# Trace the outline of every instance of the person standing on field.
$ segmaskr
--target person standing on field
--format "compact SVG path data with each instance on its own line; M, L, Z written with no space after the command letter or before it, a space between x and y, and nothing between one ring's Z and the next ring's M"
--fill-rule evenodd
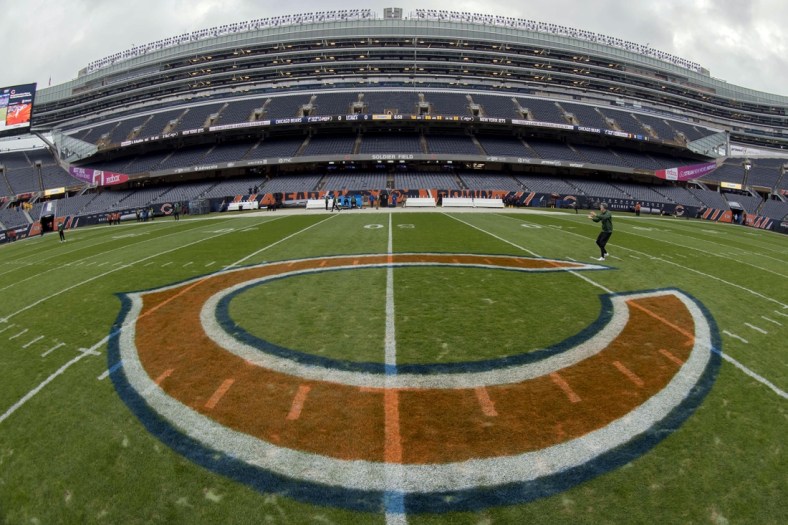
M596 242L600 249L601 255L597 260L604 261L608 255L606 249L606 245L613 233L612 216L606 203L602 202L599 206L600 214L593 211L587 216L595 222L601 222L602 230L597 237Z

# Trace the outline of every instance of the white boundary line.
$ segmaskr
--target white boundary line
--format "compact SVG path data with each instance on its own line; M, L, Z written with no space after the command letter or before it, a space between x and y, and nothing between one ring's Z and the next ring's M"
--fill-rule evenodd
M227 266L221 271L225 271L231 268L239 265L250 258L281 243L322 223L334 217L332 216L315 223L284 238L274 242L250 254ZM116 370L121 367L123 362L121 360L105 371L96 378L100 381L104 380ZM130 325L127 323L118 328L115 334L121 333ZM282 215L265 222L267 224L282 217ZM227 232L222 232L216 236L225 234ZM215 260L210 263L213 264Z
M532 255L533 256L539 258L543 258L542 256L533 251L501 237L491 232L485 230L449 214L443 211L444 215L494 238ZM587 282L592 285L601 289L607 293L614 293L613 291L602 285L581 274L571 270L567 270L567 272ZM575 235L579 235L572 232L565 232ZM565 231L562 229L555 229L559 231Z
M727 330L723 330L723 333L746 344L749 344L748 340L745 339Z
M734 364L749 376L761 382L765 385L784 397L784 392L775 386L770 382L732 358L721 352L720 352L723 358ZM788 307L788 305L785 305L774 299L767 297L743 287L704 273L670 261L663 261L667 263L675 265L725 283L738 288L742 289L762 298L780 304L784 309ZM475 226L469 225L480 231L488 234L513 246L518 247L518 246L511 242ZM573 232L566 231L565 229L555 229L570 235L581 237L587 240L586 236ZM616 245L616 247L625 250L634 252L647 257L649 255L623 246ZM584 276L577 274L577 276L586 279L593 284L597 284ZM530 253L535 253L527 250ZM654 259L663 260L658 258Z
M730 356L722 352L718 352L724 360L728 361L747 375L771 389L779 396L785 399L788 399L788 394L763 377L754 372Z
M42 303L71 290L115 272L128 268L134 265L160 256L169 253L215 238L224 234L222 233L211 236L202 238L187 244L156 253L107 271L89 278L70 286L64 288L50 295L32 303L0 319L0 321L6 321Z
M0 424L33 397L47 385L64 372L68 368L79 361L83 358L89 355L93 355L93 352L81 349L79 355L75 357L62 366L37 386L26 394L0 416Z
M67 264L67 266L71 265L75 266L80 265L91 259L98 257L106 257L106 255L115 251L127 249L131 246L141 243L146 242L147 238L137 242L121 246L96 254L92 254ZM92 248L106 243L103 241L88 245L80 245L78 249L63 253L58 251L51 256L41 259L29 264L28 266L42 262L55 257L59 257L87 248ZM1 292L12 286L15 286L32 279L38 279L43 275L51 272L58 271L59 267L56 266L23 279L18 280L0 289ZM174 232L161 237L167 237L180 232ZM96 264L95 260L87 265ZM0 274L1 276L9 272L4 272Z
M727 281L723 279L672 261L658 257L652 256L641 251L626 247L622 245L616 244L615 248L635 253L642 256L681 268L687 271L701 275L710 279L718 281L756 296L767 301L773 302L783 308L788 308L788 304L785 304L778 300L755 291L743 286ZM568 234L588 239L588 237L580 234L563 230L558 230ZM648 237L640 236L642 237L660 242L668 242L657 239L652 239ZM629 235L639 235L629 232L623 232ZM565 220L572 220L567 218L562 218Z
M88 355L102 355L97 350L113 337L122 332L127 325L125 324L115 330L88 349L79 349L80 354L62 366L8 409L0 418L0 424L22 406L53 380L71 366ZM6 322L9 317L16 315L50 298L81 285L134 264L130 263L116 269L109 271L67 288L20 310L0 321ZM146 257L136 262L140 262L173 251L209 240L224 234L223 232L219 234L203 238L191 243ZM252 254L256 254L317 225L329 219L318 222L264 248ZM48 353L62 345L62 343L46 352ZM241 261L248 259L251 255L240 260Z

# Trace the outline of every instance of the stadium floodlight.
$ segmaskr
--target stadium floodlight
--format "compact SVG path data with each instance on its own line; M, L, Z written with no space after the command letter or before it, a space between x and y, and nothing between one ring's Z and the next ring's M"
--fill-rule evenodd
M752 167L752 162L748 158L744 158L746 159L742 163L743 168L742 189L743 190L747 189L746 188L749 173Z

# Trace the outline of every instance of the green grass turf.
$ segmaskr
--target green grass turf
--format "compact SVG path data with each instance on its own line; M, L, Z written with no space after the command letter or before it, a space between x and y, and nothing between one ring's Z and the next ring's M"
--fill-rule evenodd
M471 213L390 213L366 211L339 214L297 214L220 215L197 219L87 228L68 232L65 245L53 234L0 247L0 347L0 415L85 348L95 347L101 356L87 356L63 372L0 424L0 523L385 523L385 516L311 505L277 494L263 494L191 463L149 434L119 398L110 381L97 379L106 369L106 338L120 310L119 292L152 289L214 272L226 266L334 255L387 253L390 219L393 252L507 254L595 262L598 225L575 214ZM454 362L499 357L555 344L581 330L598 317L603 288L618 292L676 287L701 300L718 324L725 353L785 391L788 329L788 238L767 232L710 222L616 215L607 271L583 272L592 283L572 275L455 268L404 268L394 270L398 361L404 363ZM490 508L478 512L407 516L408 523L787 523L786 400L725 361L714 387L697 412L675 432L636 461L559 494L527 504ZM323 273L282 279L240 294L231 304L232 318L252 334L288 347L341 359L383 362L385 269Z

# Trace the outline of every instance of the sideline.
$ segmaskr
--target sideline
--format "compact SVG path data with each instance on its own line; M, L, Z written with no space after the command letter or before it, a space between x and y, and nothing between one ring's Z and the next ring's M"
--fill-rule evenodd
M142 262L200 243L226 234L228 232L222 232L205 238L157 253L117 267L60 290L52 294L16 311L4 317L0 317L0 322L6 322L10 319L50 299L76 288L105 276L125 269ZM165 238L179 233L177 232L160 237ZM138 243L133 243L122 247L127 248Z
M777 387L768 380L750 369L738 361L719 350L712 349L717 352L726 360L741 370L747 375L776 392L781 397L786 397L786 393ZM704 273L658 257L651 256L642 252L625 247L617 244L615 248L637 253L643 256L678 266L680 267L723 282L732 286L746 290L758 296L769 300L781 305L784 308L788 308L788 305L784 305L775 299L769 298L751 290ZM517 247L515 243L510 242L480 228L470 225L476 229L503 241L513 246ZM587 237L577 233L567 231L559 228L554 228L557 230L567 234L587 239ZM584 276L578 275L580 277L590 280Z
M544 258L544 257L531 250L521 246L513 242L503 238L497 235L482 229L476 226L444 212L444 215L494 238L528 253L537 258ZM567 272L612 295L614 292L603 285L594 281L591 279L575 271L570 270Z
M65 267L73 267L78 265L82 262L87 261L96 257L103 257L115 251L125 249L150 240L150 237L139 241L130 243L99 253L82 257L61 266L52 267L46 270L20 280L17 280L2 288L0 288L0 292L19 284L29 280L38 278L48 273L61 270ZM88 245L77 245L78 248L65 253L57 253L39 260L34 263L26 264L25 268L55 257L65 255L76 252L83 248L92 248L118 239L111 239L107 241L102 240L96 243ZM185 233L182 231L178 231L155 238L158 239L163 239L170 236ZM0 276L4 275L19 268L6 272L0 273Z
M775 303L784 309L788 309L788 304L784 304L778 300L755 291L748 288L731 282L707 273L689 267L667 259L642 252L619 244L614 244L615 248L638 254L644 257L660 261L664 263L673 265L683 269L723 283L732 287L734 287L768 301ZM576 233L567 231L561 228L554 228L554 230L580 237L585 239L589 239L589 237ZM637 235L630 232L622 232L622 234L639 236ZM655 239L648 238L657 242L668 242ZM563 219L572 221L571 219Z
M26 403L46 386L70 367L89 355L100 355L97 349L105 345L110 339L120 334L131 322L116 328L98 342L88 349L80 349L80 354L66 363L20 399L0 416L0 424ZM36 302L16 312L9 317L14 316L50 298L86 283L135 264L130 263L104 273L53 294L49 297ZM318 222L258 250L251 255L245 257L227 268L239 264L250 257L324 222L330 218ZM223 232L206 238L140 259L136 263L155 257L215 238L227 233ZM119 362L106 372L107 376L122 364ZM99 378L106 377L103 373ZM266 221L267 224L274 221Z

